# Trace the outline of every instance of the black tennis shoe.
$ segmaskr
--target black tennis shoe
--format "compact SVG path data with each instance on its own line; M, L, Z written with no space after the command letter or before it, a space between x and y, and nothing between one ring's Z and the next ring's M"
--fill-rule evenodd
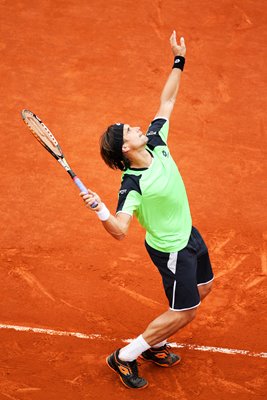
M138 376L138 368L136 360L129 362L121 361L118 356L120 349L118 349L112 354L106 358L106 363L112 370L118 374L122 382L127 388L140 389L144 388L148 386L148 382L144 379Z
M152 347L141 354L140 357L145 360L150 361L162 367L169 367L173 366L177 364L181 361L181 357L178 355L170 352L169 349L170 348L166 343L165 345L158 348L154 348Z

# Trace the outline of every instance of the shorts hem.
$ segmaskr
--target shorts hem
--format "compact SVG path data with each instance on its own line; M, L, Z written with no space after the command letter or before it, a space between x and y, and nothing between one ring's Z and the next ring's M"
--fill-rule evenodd
M198 307L201 303L201 301L196 305L188 308L176 309L175 309L171 307L169 309L172 311L179 311L177 312L181 311L184 311L193 309Z
M213 278L206 282L200 283L196 285L199 286L205 285L213 281L214 280L214 276Z

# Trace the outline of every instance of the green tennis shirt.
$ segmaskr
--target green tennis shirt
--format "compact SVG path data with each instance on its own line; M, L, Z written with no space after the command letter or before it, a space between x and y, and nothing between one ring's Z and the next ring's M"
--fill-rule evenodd
M146 134L148 138L147 149L152 156L152 164L147 168L136 169L134 168L129 168L123 173L117 209L117 213L121 212L136 216L141 225L146 229L146 241L151 247L163 252L175 252L181 250L187 245L191 231L192 226L192 222L188 200L183 180L175 163L171 156L167 143L169 123L165 118L156 118L150 125Z

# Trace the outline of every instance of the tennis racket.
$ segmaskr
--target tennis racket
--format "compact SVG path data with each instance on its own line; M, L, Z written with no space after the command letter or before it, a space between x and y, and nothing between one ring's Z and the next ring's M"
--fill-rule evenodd
M25 109L21 112L23 120L34 136L41 144L60 164L68 173L78 188L83 192L88 193L88 191L86 187L70 167L65 158L61 148L54 136L37 115L28 110ZM92 209L98 206L98 203L95 201L91 206Z

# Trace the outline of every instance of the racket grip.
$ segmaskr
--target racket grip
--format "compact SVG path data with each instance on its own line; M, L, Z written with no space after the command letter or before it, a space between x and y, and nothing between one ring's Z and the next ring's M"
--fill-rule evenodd
M87 189L80 179L79 179L76 175L73 179L74 182L80 190L81 192L88 193L88 190Z
M79 179L76 175L73 179L74 182L81 191L82 192L88 193L88 190L87 189L80 179ZM99 204L95 201L91 206L91 208L96 208L98 205Z

